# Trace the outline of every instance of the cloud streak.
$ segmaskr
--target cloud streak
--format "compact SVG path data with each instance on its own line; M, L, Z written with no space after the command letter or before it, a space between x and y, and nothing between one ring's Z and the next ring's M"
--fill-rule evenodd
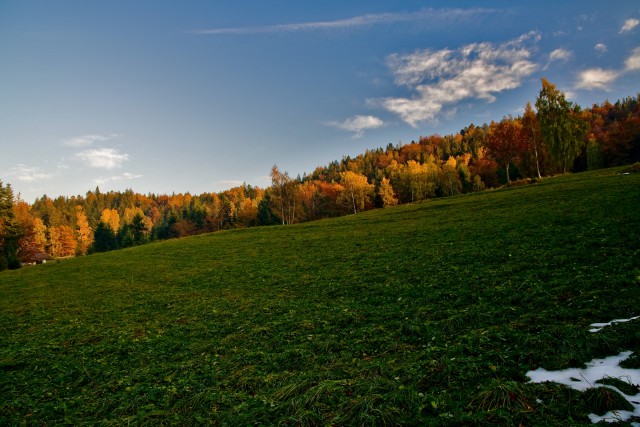
M120 175L117 175L106 178L98 178L94 180L95 183L99 185L103 185L108 183L110 182L114 182L126 180L130 180L137 179L142 177L142 175L138 174L128 173L130 172L125 172Z
M236 35L301 32L317 31L346 30L377 25L413 22L420 22L424 25L430 25L476 18L483 15L495 13L494 9L477 8L467 9L435 9L431 8L409 13L393 13L367 14L339 20L296 23L261 26L253 26L191 30L190 34L203 35Z
M11 169L8 173L9 176L18 180L19 181L29 183L51 179L54 175L53 174L44 172L43 170L37 167L28 166L24 164L18 164Z
M77 148L86 147L90 146L97 142L104 142L121 136L117 134L105 135L89 134L91 135L84 135L71 138L67 139L63 141L64 145Z
M384 122L377 117L369 115L367 116L357 115L346 119L342 122L338 122L334 121L325 123L326 125L354 133L353 138L361 138L364 134L364 130L375 129L384 126Z
M93 149L81 151L75 155L76 159L86 162L88 166L92 168L107 169L109 170L121 167L123 163L129 160L129 155L125 153L122 153L115 149L111 148L103 148L99 149Z
M415 94L409 98L387 98L367 101L371 104L377 104L397 115L404 121L416 128L419 122L436 121L445 107L452 106L466 99L482 99L493 103L498 93L519 87L526 78L539 68L530 58L541 36L536 32L529 32L518 38L498 45L486 42L467 45L455 50L445 49L434 51L428 49L408 54L395 54L387 57L387 63L394 76L395 83L400 86L405 86Z

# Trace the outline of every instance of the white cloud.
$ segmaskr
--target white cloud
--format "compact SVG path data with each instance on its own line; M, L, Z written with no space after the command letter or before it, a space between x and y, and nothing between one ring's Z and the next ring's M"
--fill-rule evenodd
M633 50L631 55L627 58L625 62L625 66L627 71L640 70L640 47L638 47Z
M357 115L346 119L342 122L328 122L325 124L347 131L354 133L354 138L359 138L363 136L365 130L378 128L383 126L384 122L377 117L369 115L367 116Z
M87 135L78 136L64 140L63 142L66 146L77 147L85 147L90 146L97 142L102 142L110 140L121 136L117 134L105 135L101 135L91 134Z
M608 90L610 85L617 79L626 73L640 70L640 47L637 47L632 51L630 55L625 61L625 67L620 70L615 70L598 68L588 69L578 73L578 79L574 87L581 89L594 90L600 89L603 90Z
M497 12L493 9L473 8L471 9L424 9L416 12L406 13L387 13L362 15L340 20L271 25L264 26L246 27L217 28L191 31L190 33L200 35L212 35L233 34L237 35L309 31L351 29L380 24L390 24L406 22L419 22L425 25L434 25L446 22L451 23L475 18L482 15Z
M603 53L607 52L608 48L606 44L602 43L599 43L594 46L594 48L595 50L601 53Z
M595 68L582 71L578 75L578 81L576 84L576 88L591 90L600 89L608 90L608 86L619 77L619 73L614 70L607 70L599 68Z
M117 150L112 148L102 148L100 149L94 149L81 151L74 156L78 159L87 162L88 165L93 168L112 169L121 167L124 162L129 160L129 156L125 153L121 153Z
M565 49L559 48L554 50L553 50L549 56L549 62L558 61L566 62L568 60L572 57L572 52Z
M620 34L632 31L635 28L639 25L640 25L640 19L631 18L626 20L619 32Z
M566 63L574 54L570 51L565 49L559 48L554 50L550 53L548 62L544 69L545 71L550 66L552 62L560 61Z
M399 116L402 120L415 127L422 121L435 121L445 106L452 106L466 99L483 99L489 102L495 101L495 94L519 87L524 79L532 74L539 66L530 59L540 36L537 32L530 32L518 38L498 45L491 43L474 43L455 50L445 49L437 51L428 50L418 51L411 54L395 54L388 57L387 63L395 77L395 83L407 87L416 93L410 98L387 98L379 100L369 100L369 104L376 104Z
M136 179L142 177L142 175L138 174L134 174L127 172L122 173L124 174L112 176L107 178L98 178L94 180L95 183L99 185L103 185L108 183L109 182L114 182L119 181Z
M127 172L124 173L118 176L113 176L111 179L115 181L126 180L136 179L142 177L142 175L138 174L134 174Z
M48 173L37 167L28 166L24 164L18 164L11 169L8 173L9 176L18 180L18 181L30 183L33 182L47 180L52 178L55 174Z

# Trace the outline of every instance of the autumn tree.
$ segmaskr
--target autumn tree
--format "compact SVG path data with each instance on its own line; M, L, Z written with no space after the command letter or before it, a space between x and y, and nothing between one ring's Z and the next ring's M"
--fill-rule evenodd
M272 200L277 210L277 216L281 218L283 224L291 224L295 221L297 196L297 184L295 180L291 179L286 171L283 174L278 168L276 164L272 168L270 175L272 180Z
M522 126L523 138L525 139L527 147L533 151L534 157L536 174L538 178L542 178L540 167L540 160L542 147L541 144L541 139L539 123L536 114L533 110L531 103L527 102L524 113L520 121Z
M120 223L120 217L118 212L116 209L106 208L101 212L100 221L111 228L111 230L116 234L119 229Z
M36 261L36 254L44 252L45 248L46 239L43 241L42 231L40 227L41 221L33 218L30 211L30 206L22 200L17 200L14 206L14 212L15 222L18 229L17 251L16 254L21 263L31 263Z
M398 204L398 200L395 194L392 186L388 178L383 178L380 183L379 189L378 190L378 194L382 203L382 206L386 208L387 207L394 206Z
M536 107L538 111L538 119L543 139L554 159L561 165L563 173L570 168L574 160L580 152L583 145L583 140L587 131L586 123L579 118L580 111L579 107L566 100L565 95L547 80L542 78L542 88L536 101Z
M55 257L66 257L74 255L77 243L76 241L74 229L69 226L64 225L60 226L54 226L49 229L50 235L50 254Z
M436 195L436 191L438 184L439 175L441 172L441 167L430 161L424 164L411 160L404 165L398 165L396 168L393 161L389 167L394 188L399 191L400 199L404 202L411 202L423 200Z
M349 210L353 210L354 214L365 209L365 205L369 202L374 190L374 185L368 183L366 176L349 171L339 173L341 178L340 182L343 188L338 200L343 205L348 206Z
M238 220L242 225L246 226L250 226L254 225L257 221L257 210L258 202L254 201L249 198L245 198L241 203L241 205L237 215Z
M508 117L498 123L492 122L485 142L489 155L499 163L505 166L507 183L510 183L510 177L509 170L511 162L518 158L525 150L527 146L527 141L522 130L522 125L519 120Z
M456 159L451 155L448 160L442 166L441 181L441 185L443 193L446 194L447 193L452 196L458 193L462 187L462 184L460 180L460 175L458 171Z
M79 204L76 208L76 226L77 240L78 244L77 249L78 254L83 255L87 253L89 248L93 242L93 230L89 227L89 223L86 215L83 209Z
M298 191L298 195L305 214L307 219L313 220L317 218L318 214L318 210L320 201L318 184L310 181L306 181L299 185Z
M47 252L48 239L47 236L47 228L44 223L41 219L37 217L33 219L34 235L34 239L36 247L43 253Z

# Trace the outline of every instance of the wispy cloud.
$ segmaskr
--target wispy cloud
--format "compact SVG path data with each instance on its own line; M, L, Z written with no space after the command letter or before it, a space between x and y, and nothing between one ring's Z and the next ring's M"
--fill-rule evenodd
M92 134L87 135L77 136L76 137L70 138L63 141L64 145L77 148L90 146L97 142L104 142L122 136L118 134L102 135Z
M416 12L404 13L393 13L367 14L339 20L296 23L261 26L253 26L205 29L189 31L190 33L200 35L235 35L314 31L352 29L382 24L390 24L408 22L422 22L427 25L477 18L482 15L496 13L494 9L477 8L467 9L452 9L424 9Z
M549 61L551 62L556 61L560 61L565 62L571 58L572 56L572 52L568 50L560 48L559 48L552 51L549 56Z
M591 90L599 89L604 90L608 89L610 84L618 78L619 74L616 70L607 70L600 68L595 68L593 69L588 69L583 71L578 74L578 81L576 84L576 88Z
M8 176L22 182L30 183L34 182L47 180L52 178L55 174L48 173L37 167L29 166L23 164L19 164L11 168L8 172Z
M552 62L562 62L566 63L574 54L570 51L565 49L559 48L552 51L549 55L548 63L544 68L544 70L548 69Z
M361 138L364 134L364 130L375 129L384 126L384 121L374 116L369 115L365 116L361 115L356 115L341 122L333 121L325 123L326 125L354 133L353 138Z
M121 167L123 163L129 160L129 155L125 153L122 153L115 149L111 148L102 148L100 149L93 149L81 151L75 155L75 158L79 160L84 161L92 168L113 169Z
M639 25L640 25L640 19L631 18L627 19L621 28L619 32L620 34L628 32L630 32L634 29Z
M141 176L143 175L126 172L125 173L105 178L98 178L94 180L95 183L99 185L103 185L108 183L110 182L114 182L126 180L130 180L139 178L143 177Z
M411 54L395 54L388 57L387 63L395 77L395 83L407 87L416 93L410 98L390 98L369 100L369 104L377 104L396 115L415 128L419 122L435 121L445 106L452 106L466 99L483 99L489 102L495 101L495 94L519 87L524 79L532 74L539 66L530 59L540 36L537 32L529 32L516 39L497 45L493 43L474 43L454 50L446 49L437 51L427 50L418 51Z

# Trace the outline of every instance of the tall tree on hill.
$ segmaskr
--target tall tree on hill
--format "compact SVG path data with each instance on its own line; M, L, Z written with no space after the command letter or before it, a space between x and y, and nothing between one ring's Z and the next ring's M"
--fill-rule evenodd
M277 216L281 218L283 225L287 224L291 224L295 221L297 196L297 182L289 177L288 172L281 173L276 164L271 169L272 189L273 189L272 200L277 209Z
M76 229L78 245L77 250L78 254L82 254L83 255L87 253L89 248L93 242L93 231L90 226L86 215L81 205L76 205L76 221L77 227Z
M4 185L0 182L0 271L9 268L19 268L20 264L17 255L19 235L19 229L16 221L13 207L14 203L14 197L12 188L10 184Z
M365 206L369 202L374 190L374 185L368 183L366 176L349 171L345 171L340 173L343 190L340 194L338 201L347 206L355 214L359 211L364 210Z
M587 130L587 126L579 116L580 112L579 107L566 100L565 95L546 79L542 78L542 88L536 101L536 107L538 111L538 119L543 138L553 158L561 165L563 173L567 171L581 150Z
M119 230L120 224L120 218L117 210L113 209L105 208L102 212L99 221L110 227L114 234Z
M526 149L527 143L523 133L522 123L518 120L508 117L498 123L492 122L486 139L485 144L489 152L489 156L501 164L505 166L506 172L507 183L510 183L510 178L509 169L511 162L518 158Z
M389 179L385 178L382 178L381 182L379 187L378 194L381 200L383 207L387 207L394 206L398 204L398 200L395 194L392 186Z
M118 244L116 235L112 228L106 223L101 220L98 224L94 233L93 246L93 250L97 252L104 252L116 249L118 248Z
M35 262L36 258L36 254L45 252L46 237L43 240L42 229L40 229L41 221L33 218L30 211L30 206L22 200L17 200L14 206L15 221L19 231L19 237L17 243L17 256L21 263L28 263Z
M540 158L539 154L540 140L540 130L537 117L530 103L528 101L524 113L522 117L521 122L523 129L523 136L527 142L527 146L533 151L535 160L537 178L542 178L540 170Z

